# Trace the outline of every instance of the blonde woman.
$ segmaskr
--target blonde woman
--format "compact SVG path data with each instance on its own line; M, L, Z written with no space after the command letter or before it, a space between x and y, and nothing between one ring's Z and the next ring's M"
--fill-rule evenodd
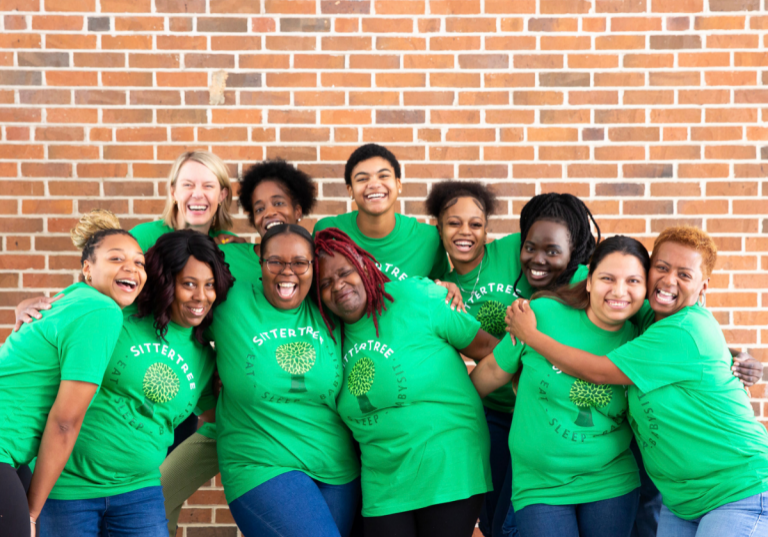
M132 229L131 233L138 241L144 252L151 247L161 235L176 230L190 228L210 236L219 244L230 242L236 235L229 231L232 227L230 208L232 200L232 188L226 164L214 154L206 151L193 151L181 154L172 166L167 187L168 196L165 208L160 220L140 224Z

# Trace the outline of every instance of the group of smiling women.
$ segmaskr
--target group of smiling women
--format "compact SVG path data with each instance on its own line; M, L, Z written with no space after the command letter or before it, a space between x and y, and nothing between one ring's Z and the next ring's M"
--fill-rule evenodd
M111 212L85 214L71 235L82 252L82 279L53 298L28 299L17 307L17 329L0 349L0 398L4 433L0 438L0 536L173 537L182 504L197 488L219 473L233 518L245 537L470 537L479 518L484 535L555 536L755 536L768 534L768 433L755 419L744 387L761 377L760 362L729 350L719 325L703 304L717 254L712 238L690 226L666 229L655 240L652 258L641 242L621 235L603 240L588 208L575 196L551 193L534 196L520 211L520 232L485 243L497 202L487 185L449 180L432 185L425 207L438 224L433 227L397 212L401 181L400 164L388 149L371 143L357 149L346 164L344 180L357 211L317 221L313 236L298 223L314 209L316 189L310 177L284 161L265 161L250 168L240 180L239 203L262 241L254 246L230 233L232 190L224 162L207 152L180 155L170 174L168 203L161 219L124 232ZM177 428L191 418L203 425L167 454ZM461 354L479 362L469 376ZM26 464L35 467L30 480L23 477Z

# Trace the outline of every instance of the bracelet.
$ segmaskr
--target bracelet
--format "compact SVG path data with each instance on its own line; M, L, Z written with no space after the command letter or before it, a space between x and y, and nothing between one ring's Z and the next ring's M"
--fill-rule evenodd
M30 516L30 522L32 525L36 525L36 520L34 519Z

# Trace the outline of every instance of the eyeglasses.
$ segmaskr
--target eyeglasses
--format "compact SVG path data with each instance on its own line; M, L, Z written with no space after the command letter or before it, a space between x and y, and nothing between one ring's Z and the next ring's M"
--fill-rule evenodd
M271 274L281 274L285 269L289 265L292 272L297 275L302 275L307 272L311 264L311 262L307 260L298 260L290 262L286 262L274 259L269 259L263 262Z

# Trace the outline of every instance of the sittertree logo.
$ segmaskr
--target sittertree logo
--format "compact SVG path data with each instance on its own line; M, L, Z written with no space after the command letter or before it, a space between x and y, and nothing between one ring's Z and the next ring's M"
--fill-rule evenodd
M144 375L142 388L145 397L142 405L139 409L139 413L150 419L154 414L155 404L161 404L169 402L178 394L180 386L179 379L170 366L160 361L149 366Z
M375 366L373 360L367 357L363 357L355 363L350 372L347 383L349 392L357 399L361 412L365 414L376 411L366 394L369 392L373 385L375 374Z
M502 303L498 301L487 301L478 309L477 319L481 324L481 329L494 336L500 339L506 331L505 316L506 309Z
M316 361L316 353L314 348L311 343L305 342L294 342L279 346L276 350L276 359L279 366L291 375L291 387L289 392L295 393L306 392L304 375L311 370Z
M574 423L579 426L588 427L593 427L593 422L591 408L601 408L606 406L611 402L613 393L611 385L605 384L598 385L578 379L572 385L569 395L570 400L579 408L579 413Z

